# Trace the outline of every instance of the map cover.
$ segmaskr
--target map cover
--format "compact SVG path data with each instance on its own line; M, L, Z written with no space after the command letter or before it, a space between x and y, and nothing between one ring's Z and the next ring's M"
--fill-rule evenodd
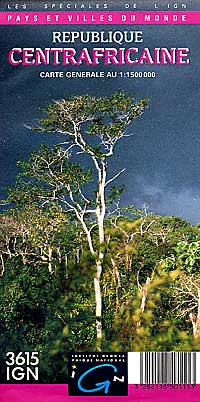
M0 4L0 78L1 92L0 111L1 117L0 136L1 186L0 211L0 402L50 402L106 400L118 401L198 401L200 389L200 254L199 103L199 57L200 9L198 0L177 0L39 1L3 0Z

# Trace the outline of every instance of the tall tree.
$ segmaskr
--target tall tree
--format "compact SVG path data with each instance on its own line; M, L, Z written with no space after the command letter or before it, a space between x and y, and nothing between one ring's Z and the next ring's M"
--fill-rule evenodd
M96 317L97 349L101 348L103 334L102 325L102 303L101 278L105 253L105 219L108 213L108 205L113 196L108 197L109 202L106 201L106 190L124 170L119 171L112 177L108 177L108 161L114 155L115 147L119 140L128 136L127 128L134 120L142 115L148 104L147 99L137 100L120 92L114 94L110 97L77 96L70 98L65 98L51 104L44 110L45 116L34 129L46 133L58 133L66 137L66 141L52 151L43 148L38 154L33 156L30 164L26 166L26 173L38 179L43 186L43 193L40 192L40 199L43 199L43 205L49 202L57 202L65 210L72 214L82 226L87 240L90 252L95 262L96 268L94 278L94 284L96 307ZM69 162L69 156L74 151L78 154L82 154L92 161L95 187L95 197L91 196L91 192L86 190L84 186L90 180L91 172L85 171L77 164ZM118 192L110 190L116 196Z

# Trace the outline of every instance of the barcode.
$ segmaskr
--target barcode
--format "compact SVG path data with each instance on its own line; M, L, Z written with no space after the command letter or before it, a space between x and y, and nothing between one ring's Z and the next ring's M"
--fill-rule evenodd
M140 352L140 384L196 384L196 352Z

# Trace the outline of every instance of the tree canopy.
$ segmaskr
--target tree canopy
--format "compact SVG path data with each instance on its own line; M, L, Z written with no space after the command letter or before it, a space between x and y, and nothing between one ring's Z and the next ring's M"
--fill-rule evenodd
M115 159L115 147L118 141L131 134L131 128L135 119L141 117L148 105L146 98L139 101L121 92L108 97L77 96L56 101L43 110L44 116L33 129L48 134L59 133L64 140L52 148L42 145L38 151L32 153L27 161L19 162L20 171L15 185L10 188L5 202L11 205L0 217L1 233L0 323L2 332L0 359L3 363L6 350L21 351L40 351L40 382L61 382L66 380L67 351L79 351L102 350L106 351L167 350L198 350L200 329L200 278L199 274L200 248L199 229L178 217L159 216L138 208L134 205L121 205L120 197L125 188L117 186L116 180L125 170L110 175L110 158ZM85 158L84 163L76 163L74 156L78 154Z

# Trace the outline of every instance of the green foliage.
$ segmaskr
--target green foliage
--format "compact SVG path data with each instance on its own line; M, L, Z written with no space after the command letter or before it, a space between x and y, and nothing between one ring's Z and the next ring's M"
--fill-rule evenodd
M38 152L33 152L28 160L23 162L18 163L22 170L17 179L16 185L9 189L8 194L7 202L14 203L18 206L23 206L27 204L27 202L33 202L38 203L49 199L51 202L56 202L57 198L70 193L76 194L79 193L81 187L83 186L91 180L91 170L84 170L79 164L70 162L68 154L57 146L51 150L45 146L43 144Z
M124 131L127 125L143 114L144 110L148 107L148 102L146 98L138 101L122 92L118 92L113 94L110 98L106 97L103 98L86 95L63 99L55 102L43 110L45 117L39 121L38 125L35 130L43 132L57 132L68 136L75 145L79 143L85 152L98 158L109 156L113 153L113 148L117 141L124 136ZM88 136L94 136L99 140L99 144L90 143Z
M175 249L175 254L177 258L177 262L181 267L184 270L188 273L199 273L200 252L200 242L199 237L194 241L190 242L186 241L178 243Z
M1 367L2 375L5 365L5 356L7 351L13 351L17 353L20 351L38 351L40 359L40 382L49 382L66 381L67 367L67 352L70 350L90 350L94 343L95 331L93 320L94 308L94 301L91 297L91 288L92 284L88 284L88 276L90 275L82 263L82 276L79 273L75 264L69 262L67 277L61 277L57 275L51 275L46 267L39 265L34 265L24 266L20 258L18 257L8 261L5 274L1 279L0 298L1 307L0 318L0 322L2 335L1 340L0 359L3 363Z
M95 303L93 291L93 280L95 269L95 262L88 250L82 234L82 227L66 221L59 210L53 208L46 211L46 215L38 209L27 210L19 213L18 222L24 220L29 226L29 234L26 241L30 248L43 241L49 232L49 242L56 247L60 246L60 256L54 255L54 274L49 273L47 265L43 264L38 253L29 265L24 265L20 256L14 256L6 262L6 271L1 279L0 296L1 310L0 319L2 333L0 361L4 361L4 351L11 350L17 352L25 350L40 351L40 362L41 382L66 381L67 369L67 350L95 350L95 325L93 317L95 312ZM173 257L168 252L174 250L175 237L177 241L177 247L180 251L180 238L190 238L192 232L196 237L196 228L182 222L177 223L174 218L166 218L155 216L148 216L143 227L145 234L140 233L143 218L132 219L127 217L117 219L117 228L107 221L105 251L104 271L102 280L104 337L103 350L193 350L198 347L198 342L194 343L191 333L191 323L187 320L178 318L173 311L174 307L173 289L179 279L177 271L167 269L164 262ZM138 288L137 275L138 269L140 285L144 286L147 277L154 271L151 283L148 289L145 310L141 313L141 292ZM158 232L158 228L166 230L172 240L167 239L167 249L162 240L156 244L151 233ZM156 227L150 226L151 232L145 232L146 228L153 219ZM117 269L120 275L120 287L117 279ZM178 226L170 233L175 221ZM134 232L135 234L128 244L127 240ZM178 235L183 226L185 230ZM40 230L37 234L37 224ZM65 259L67 254L67 266Z
M13 206L0 219L1 238L0 324L1 328L0 351L0 365L3 370L6 351L38 351L40 355L40 382L66 382L68 351L89 351L97 349L95 323L96 305L93 280L96 275L97 261L102 263L101 286L103 305L103 323L104 335L102 350L122 351L155 350L191 350L200 346L193 341L191 323L182 312L187 300L177 295L178 303L174 312L175 289L184 290L184 280L199 286L198 278L200 254L199 229L177 217L163 217L150 214L131 205L121 208L113 202L123 193L124 187L109 186L114 180L107 178L108 158L113 155L116 142L125 136L127 126L143 114L148 105L146 98L139 101L119 91L110 97L100 98L86 95L63 99L50 105L43 111L45 116L38 124L37 130L48 133L59 133L67 137L67 141L51 150L42 145L39 151L31 154L29 160L19 163L21 172L15 185L9 191L7 201ZM70 161L70 154L75 147L86 156L90 158L96 170L92 171ZM89 182L94 187L87 192Z
M124 190L124 186L119 186L121 187L112 186L114 187L111 187L109 191L106 195L106 203L108 206L112 205L113 201L114 201L119 198L122 194Z
M171 300L170 290L177 276L170 275L163 272L161 275L156 276L149 287L148 296L146 307L142 314L140 309L141 299L141 294L130 293L128 298L124 302L121 307L118 316L113 324L112 331L112 337L110 343L106 345L113 351L121 351L125 350L138 351L166 351L189 350L193 350L194 342L187 328L181 326L177 319L175 320L173 315L169 315L172 307Z

